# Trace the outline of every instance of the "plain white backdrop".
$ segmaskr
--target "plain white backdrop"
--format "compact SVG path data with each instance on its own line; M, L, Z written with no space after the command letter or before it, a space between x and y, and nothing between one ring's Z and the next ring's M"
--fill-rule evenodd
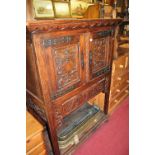
M0 155L23 155L26 151L26 79L26 29L26 1L18 0L11 1L1 1L0 18ZM130 155L155 155L155 146L154 144L155 136L155 72L155 21L155 1L151 0L144 1L140 0L129 0L130 2L129 12L130 16L130 55L130 94L130 140Z
M26 141L26 112L25 114L26 108L25 103L26 99L25 95L26 87L26 42L25 44L26 36L26 0L15 0L11 1L1 1L0 4L0 45L0 155L24 155L26 151L25 147Z

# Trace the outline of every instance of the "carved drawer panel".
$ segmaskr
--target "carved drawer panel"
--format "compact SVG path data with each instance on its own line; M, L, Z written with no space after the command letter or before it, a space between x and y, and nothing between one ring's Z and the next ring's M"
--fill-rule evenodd
M97 95L100 92L104 90L104 86L105 80L101 80L103 81L100 81L89 88L83 91L77 95L73 97L72 97L68 100L63 103L54 103L56 111L56 115L58 116L57 118L59 117L59 119L57 119L57 122L58 127L61 126L62 122L62 118L69 114L73 111L75 110L81 105L85 102L86 102L90 99Z
M48 62L47 66L50 77L51 87L52 91L51 98L55 99L67 93L80 86L84 81L84 74L83 76L84 70L84 54L82 48L82 42L83 36L81 35L72 35L68 36L55 36L54 38L48 39L44 39L43 43L46 51L46 55Z
M92 33L91 35L90 42L89 57L90 73L91 73L90 78L94 78L99 76L105 73L110 71L110 55L108 55L112 52L108 52L111 50L111 36L113 31L111 30L105 30L107 31L103 31Z

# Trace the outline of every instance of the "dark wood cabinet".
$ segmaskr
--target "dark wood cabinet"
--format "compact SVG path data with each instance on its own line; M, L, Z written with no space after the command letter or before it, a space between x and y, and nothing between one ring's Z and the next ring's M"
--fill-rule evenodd
M121 21L121 19L98 19L96 20L49 20L27 21L27 107L40 121L44 121L47 125L49 129L50 138L54 153L56 155L60 154L57 138L57 130L63 125L63 118L78 108L83 104L101 92L105 93L105 100L103 112L107 115L108 109L111 78L111 73L113 49L115 28Z

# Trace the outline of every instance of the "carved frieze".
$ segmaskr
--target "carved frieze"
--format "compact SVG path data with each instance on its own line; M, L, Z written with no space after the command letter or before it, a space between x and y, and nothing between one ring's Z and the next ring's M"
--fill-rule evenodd
M43 42L43 46L46 47L50 46L57 45L64 43L68 43L72 40L72 36L64 36L62 37L55 38L49 39L44 39Z
M97 33L97 35L101 37L105 37L113 35L114 31L112 30L108 30L106 31L102 31Z
M90 28L90 29L92 28L108 26L115 26L122 21L122 19L118 19L112 20L114 19L108 20L104 20L103 19L99 20L68 20L55 21L41 22L43 21L37 22L39 21L35 22L29 22L27 25L28 30L31 32L35 33L46 32L44 31L48 32L55 31L72 30L76 30L79 29Z

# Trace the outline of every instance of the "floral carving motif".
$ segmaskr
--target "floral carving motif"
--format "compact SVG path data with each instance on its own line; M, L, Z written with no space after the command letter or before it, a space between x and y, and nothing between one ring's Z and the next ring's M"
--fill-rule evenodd
M59 128L62 124L63 117L61 113L62 109L61 111L62 108L57 106L54 104L55 114L55 119L57 128L58 126Z
M55 64L56 74L58 89L62 89L70 83L70 82L75 81L79 81L78 64L77 57L78 59L78 45L70 45L72 46L68 46L65 48L58 48L53 51L54 58Z
M102 39L94 39L94 41L92 43L92 56L93 54L92 59L92 63L93 61L92 66L92 71L93 73L99 70L105 66L106 64L106 58L105 60L106 52L105 45L106 39L104 38L100 38Z
M60 44L65 43L69 43L72 39L72 37L70 36L63 36L65 37L61 37L50 39L44 39L43 42L44 47L46 47Z
M86 102L90 99L96 95L100 92L104 90L104 80L101 81L93 86L94 87L89 88L78 95L73 97L65 102L61 105L59 105L59 111L60 109L59 114L60 112L62 116L63 114L63 117L67 115L73 111L77 108L82 104L85 102Z

